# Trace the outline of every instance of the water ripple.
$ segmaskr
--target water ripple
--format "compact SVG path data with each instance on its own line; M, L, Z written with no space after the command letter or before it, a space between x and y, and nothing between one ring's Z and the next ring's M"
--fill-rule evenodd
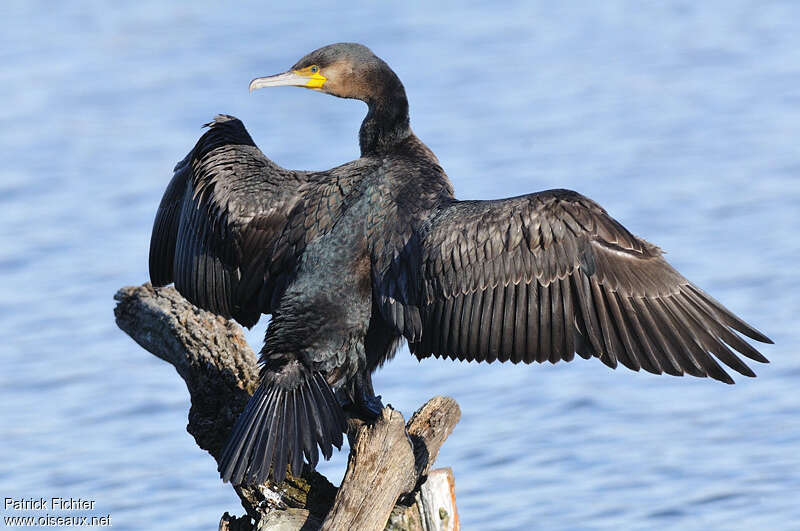
M800 400L797 393L800 297L795 266L800 257L798 168L800 49L798 4L730 2L632 4L624 0L590 4L509 2L501 9L479 3L429 7L424 13L398 2L258 8L198 3L169 5L149 0L123 5L10 2L0 43L1 142L6 152L0 172L0 328L4 369L0 374L0 452L14 463L0 468L0 490L15 496L80 496L96 499L100 513L112 513L115 529L135 529L149 521L170 529L208 529L224 511L242 513L233 491L218 480L213 461L185 431L189 395L171 367L147 354L114 327L111 296L121 286L145 281L151 221L172 167L199 137L201 124L220 111L240 115L263 150L283 166L323 169L357 156L356 135L364 105L291 90L250 97L245 88L250 78L280 70L314 46L343 39L364 41L389 61L407 85L414 129L436 152L462 198L499 197L559 186L576 189L600 202L634 232L662 245L677 268L777 340L766 351L773 364L756 368L760 378L728 387L713 382L610 371L597 361L527 367L415 361L405 349L375 377L385 401L409 414L434 393L454 396L464 414L438 461L455 469L460 514L466 529L631 529L791 529L800 518L796 495L800 487ZM335 481L347 465L344 452L319 468ZM312 43L304 31L310 20L319 20ZM255 345L263 338L264 322L248 336Z

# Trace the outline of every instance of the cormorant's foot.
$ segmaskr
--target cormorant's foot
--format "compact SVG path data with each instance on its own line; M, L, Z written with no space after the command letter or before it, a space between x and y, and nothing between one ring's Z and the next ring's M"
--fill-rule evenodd
M366 394L362 394L357 405L357 410L360 416L366 420L373 421L379 417L384 407L381 400L381 396L367 396Z
M355 409L355 404L350 395L345 392L342 388L336 390L335 395L338 401L341 408L346 411L350 411Z

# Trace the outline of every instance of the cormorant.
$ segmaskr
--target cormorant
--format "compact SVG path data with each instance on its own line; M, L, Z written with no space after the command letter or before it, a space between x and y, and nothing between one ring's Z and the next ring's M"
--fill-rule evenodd
M459 201L436 156L411 132L405 87L387 64L361 44L339 43L310 52L285 73L253 80L249 87L296 86L366 102L368 111L359 131L361 158L324 172L286 170L265 157L237 118L218 115L188 155L176 167L156 215L150 247L150 275L154 286L174 282L178 291L198 306L252 327L262 314L273 314L260 355L260 384L236 424L218 467L224 480L239 484L283 480L288 468L298 475L304 460L315 467L319 448L327 460L341 444L344 429L343 400L361 416L374 418L383 406L372 388L371 373L392 356L403 338L419 359L432 356L471 361L554 362L596 357L613 369L618 363L637 371L706 377L734 383L718 361L746 376L756 376L733 351L759 362L768 360L736 333L767 343L772 342L668 265L658 247L630 233L598 204L574 191L555 189L501 200Z

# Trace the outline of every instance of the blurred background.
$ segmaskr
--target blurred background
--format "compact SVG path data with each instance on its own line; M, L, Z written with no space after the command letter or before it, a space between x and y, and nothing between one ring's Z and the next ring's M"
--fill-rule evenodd
M375 376L377 393L407 416L435 393L457 398L464 415L437 462L454 468L460 514L465 529L675 528L788 529L800 522L800 352L798 264L800 213L800 3L775 1L642 2L618 0L569 6L548 2L454 2L422 9L403 2L296 3L294 8L208 1L173 6L160 1L60 3L6 0L0 37L0 351L0 494L5 497L81 497L96 500L94 515L111 513L114 529L215 529L222 512L243 513L233 490L219 480L214 462L185 431L189 395L174 369L141 349L114 325L112 296L119 287L146 282L151 221L175 163L187 153L216 112L240 117L264 153L286 168L325 169L358 157L357 131L366 106L289 87L247 94L250 78L283 71L318 46L340 41L361 41L391 65L407 87L414 131L437 154L461 198L497 198L557 187L577 190L602 204L632 231L665 248L673 266L777 342L761 350L773 363L755 367L758 379L737 378L737 385L611 370L595 360L552 366L470 365L429 359L419 364L405 349ZM319 468L335 482L344 472L346 453ZM257 351L262 341L266 318L247 336Z

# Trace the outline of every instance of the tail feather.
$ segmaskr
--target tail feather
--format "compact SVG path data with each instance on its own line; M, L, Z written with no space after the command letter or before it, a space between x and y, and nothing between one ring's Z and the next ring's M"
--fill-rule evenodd
M305 456L306 461L310 464L312 468L315 468L318 460L318 456L316 452L311 453L309 449L316 448L316 442L313 436L314 425L307 413L307 410L305 406L305 401L299 400L297 403L298 408L297 415L299 422L305 422L309 428L300 430L302 441L303 452Z
M235 484L261 484L270 477L276 482L282 482L289 466L293 475L300 475L304 458L313 467L318 463L318 447L327 460L331 457L333 446L341 448L345 426L344 415L332 390L321 374L316 372L312 374L305 373L297 386L288 389L266 377L251 398L238 420L220 459L219 470L224 481L229 481Z
M294 393L289 402L288 402L291 412L289 416L290 422L289 436L290 440L297 440L297 451L293 452L290 464L291 470L298 474L302 470L303 458L303 453L305 450L303 432L308 431L308 427L303 428L303 421L306 419L300 419L297 404L303 400Z
M277 416L272 411L271 414L265 414L263 421L264 429L259 430L258 440L255 446L255 455L263 457L258 468L258 475L267 475L269 472L269 467L271 462L274 449L275 438L271 438L267 435L274 430L277 420ZM247 462L242 459L242 469ZM272 395L278 391L272 389Z
M331 458L332 452L332 445L340 448L343 442L342 434L344 430L330 430L325 428L326 419L337 418L337 416L344 427L344 418L340 407L329 385L323 380L316 379L308 382L316 398L316 403L322 405L319 409L319 417L323 423L323 428L318 443L323 450L326 460ZM327 447L328 454L324 453Z
M249 454L249 446L254 439L253 434L267 410L264 406L267 396L266 390L261 386L259 386L242 413L222 454L221 463L227 463L226 468L222 475L242 477L241 463L237 460L231 458L242 454Z

